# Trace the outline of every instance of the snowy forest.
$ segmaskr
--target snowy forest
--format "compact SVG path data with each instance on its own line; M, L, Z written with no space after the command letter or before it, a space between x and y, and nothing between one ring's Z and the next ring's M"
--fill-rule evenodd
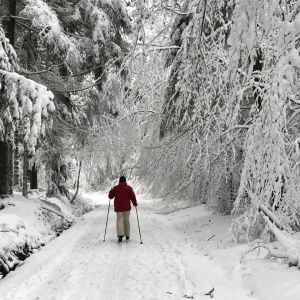
M102 207L103 217L96 225L104 229L108 200L107 193L123 174L136 190L138 207L141 211L141 228L151 226L138 195L147 195L173 222L170 227L194 228L194 232L205 230L203 214L210 213L209 223L219 222L228 229L228 243L243 248L237 260L241 266L254 257L261 259L258 264L277 263L274 282L288 281L290 277L300 278L300 144L300 0L0 0L0 260L0 294L13 289L13 283L5 284L6 275L20 265L15 274L24 267L21 262L68 227L79 226L75 220ZM191 290L184 276L184 294L179 296L175 291L165 290L163 295L148 293L148 298L128 294L127 299L212 299L300 299L300 288L289 295L258 292L257 281L247 296L226 282L226 287L237 291L235 295L217 294L217 282L206 287L201 297ZM33 297L32 291L19 295L21 288L4 299L100 299L95 292L88 295L55 294L57 298ZM38 218L46 224L42 235L33 234L23 218ZM215 226L210 230L198 252L202 251L210 241L220 248ZM86 200L84 195L95 195L103 190L105 201L97 206ZM101 299L125 299L107 292ZM197 274L192 285L197 289L197 278L204 280L205 276ZM23 216L12 217L19 208ZM133 209L131 219L133 228L135 218ZM290 282L289 291L297 285ZM183 260L178 269L187 264ZM45 237L51 226L51 235Z

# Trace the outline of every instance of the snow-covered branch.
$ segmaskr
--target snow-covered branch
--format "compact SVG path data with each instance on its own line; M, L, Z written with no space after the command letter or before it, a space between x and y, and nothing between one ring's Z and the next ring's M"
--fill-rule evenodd
M44 134L45 126L44 122L48 117L48 111L53 111L54 107L53 100L54 96L46 87L17 73L18 69L16 54L6 38L2 29L0 27L0 71L1 85L4 85L2 96L2 101L4 102L1 107L0 132L0 136L2 140L13 139L14 133L17 129L23 138L23 141L27 146L30 152L34 152L39 136Z
M60 23L55 13L44 0L26 0L26 5L17 18L23 18L31 20L32 28L33 28L39 31L39 37L42 42L46 45L50 45L52 47L52 51L59 55L64 54L66 58L65 60L70 63L76 64L80 62L81 57L77 41L73 38L66 35L63 31Z

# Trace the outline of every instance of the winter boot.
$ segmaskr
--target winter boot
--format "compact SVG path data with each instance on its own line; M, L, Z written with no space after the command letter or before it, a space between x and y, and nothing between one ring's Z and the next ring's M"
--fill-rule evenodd
M126 236L126 241L127 241L131 238L129 236Z
M123 238L123 236L119 236L118 238L118 242L121 243Z

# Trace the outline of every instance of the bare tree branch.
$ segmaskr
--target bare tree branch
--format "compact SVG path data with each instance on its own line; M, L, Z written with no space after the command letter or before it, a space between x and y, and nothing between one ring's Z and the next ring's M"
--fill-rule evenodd
M17 0L17 1L25 6L26 6L26 3L25 2L21 0Z
M30 22L33 21L29 18L25 18L23 17L10 15L10 19L11 18L19 20L30 21Z
M165 6L163 6L163 8L174 13L178 15L183 15L184 16L188 14L187 12L183 12L177 11L169 7Z
M41 74L49 72L55 68L63 65L64 63L63 61L62 63L55 65L54 65L49 68L45 70L31 72L24 69L21 69L21 73L25 75L32 75Z
M29 30L35 32L39 32L37 30L29 26L28 26L25 24L19 21L16 21L16 24L25 28Z

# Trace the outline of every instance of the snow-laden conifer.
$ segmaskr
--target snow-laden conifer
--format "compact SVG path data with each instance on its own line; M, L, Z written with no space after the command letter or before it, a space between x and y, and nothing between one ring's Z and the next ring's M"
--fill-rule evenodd
M29 19L32 23L32 27L38 31L38 35L40 40L44 45L49 46L54 53L63 55L63 59L68 63L73 64L79 63L81 59L81 55L79 49L79 44L77 40L73 37L68 36L64 31L58 18L56 14L49 6L46 1L40 0L27 0L25 8L21 11L20 15Z
M6 37L2 28L0 26L0 76L1 102L0 136L2 140L13 140L14 133L17 129L22 136L22 140L30 152L34 152L39 136L44 134L45 128L45 122L48 118L48 112L54 110L53 98L53 94L44 86L24 77L18 73L18 63L16 53Z

